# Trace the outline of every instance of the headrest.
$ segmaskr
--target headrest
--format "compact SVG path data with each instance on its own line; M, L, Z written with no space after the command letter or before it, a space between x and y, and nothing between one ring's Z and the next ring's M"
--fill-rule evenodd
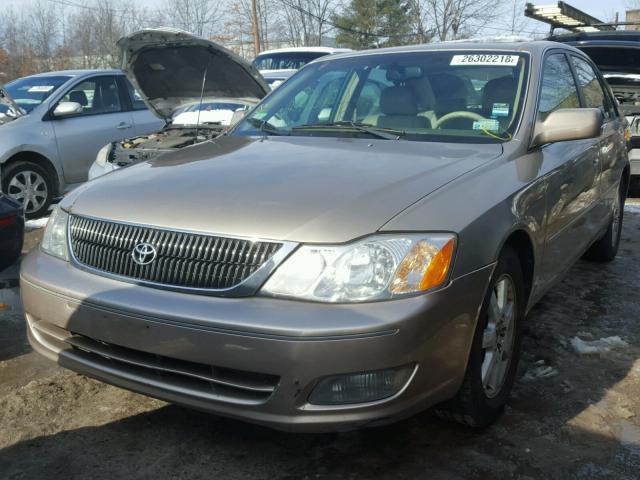
M388 87L381 92L380 103L380 110L385 115L416 115L418 111L418 103L416 97L415 92L405 86L396 86L392 87Z
M426 111L434 109L435 99L434 92L429 81L426 77L422 78L416 79L407 82L407 86L414 91L418 102L418 111Z
M84 91L79 90L77 91L73 91L71 92L69 97L71 102L75 102L80 104L80 105L84 107L88 105L88 100Z
M489 81L485 84L483 92L483 110L487 112L491 111L494 103L510 103L514 101L516 86L515 80L510 76L504 76Z
M446 73L439 73L428 76L437 100L443 97L448 98L462 98L466 99L468 94L467 88L464 81L458 76Z

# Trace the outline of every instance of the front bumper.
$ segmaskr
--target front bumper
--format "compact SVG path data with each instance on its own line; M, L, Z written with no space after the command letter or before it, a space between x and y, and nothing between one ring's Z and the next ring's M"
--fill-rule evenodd
M265 298L220 298L167 291L135 285L84 272L62 261L35 250L21 262L21 288L29 338L34 349L65 367L106 382L167 401L284 430L307 431L339 430L398 420L455 395L463 379L478 312L492 269L491 265L460 278L438 292L402 300L352 305L330 305ZM320 406L309 404L307 400L315 384L324 376L381 369L415 364L415 371L405 388L391 398L358 405ZM211 371L241 389L207 387ZM260 392L242 389L258 385Z

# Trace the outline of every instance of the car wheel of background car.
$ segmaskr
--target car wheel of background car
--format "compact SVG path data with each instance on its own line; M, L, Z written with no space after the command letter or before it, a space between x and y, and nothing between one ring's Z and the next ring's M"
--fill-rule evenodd
M609 262L615 259L617 254L620 241L626 193L623 187L622 183L614 200L611 220L607 229L604 235L594 243L591 246L584 255L584 259L601 262Z
M47 171L41 166L35 163L27 161L19 161L11 164L3 170L3 178L2 189L6 194L22 203L25 210L25 215L27 219L37 218L45 215L52 200L53 192L51 180Z
M481 428L489 425L499 418L507 401L514 382L519 358L522 335L522 325L525 314L525 293L522 269L518 255L511 247L505 247L499 258L481 309L463 383L456 397L437 406L434 411L438 416L470 426Z

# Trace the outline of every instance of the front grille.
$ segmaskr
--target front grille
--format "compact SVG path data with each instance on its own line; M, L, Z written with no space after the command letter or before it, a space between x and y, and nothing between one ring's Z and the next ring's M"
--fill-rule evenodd
M73 256L81 264L107 273L171 287L214 290L229 289L241 283L255 272L282 247L281 243L248 240L182 232L99 220L78 216L70 216L70 243ZM134 246L144 242L155 247L157 254L155 260L145 266L133 261L132 253Z

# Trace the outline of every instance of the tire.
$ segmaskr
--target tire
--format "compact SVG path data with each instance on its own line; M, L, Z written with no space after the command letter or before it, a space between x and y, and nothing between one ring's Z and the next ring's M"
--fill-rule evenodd
M610 262L614 260L617 254L619 248L622 226L624 211L624 205L626 197L626 193L623 187L624 183L620 185L617 196L614 202L612 216L607 229L603 236L596 241L591 246L583 256L584 259L599 262Z
M522 269L519 257L513 249L507 246L500 255L481 308L462 386L455 397L437 406L434 411L440 417L477 428L484 428L496 421L501 415L507 402L516 376L522 338L522 326L525 314L526 297ZM495 321L501 316L495 313L502 309L494 310L494 305L500 306L501 301L496 299L501 291L508 293L502 298L509 298L510 302L502 301L504 307L511 305L510 326ZM499 362L491 364L492 360Z
M27 161L19 161L9 164L2 172L2 190L9 196L22 203L25 210L25 217L28 219L38 218L46 215L54 194L53 182L50 175L45 168L33 162ZM25 196L27 196L27 203L25 206Z

